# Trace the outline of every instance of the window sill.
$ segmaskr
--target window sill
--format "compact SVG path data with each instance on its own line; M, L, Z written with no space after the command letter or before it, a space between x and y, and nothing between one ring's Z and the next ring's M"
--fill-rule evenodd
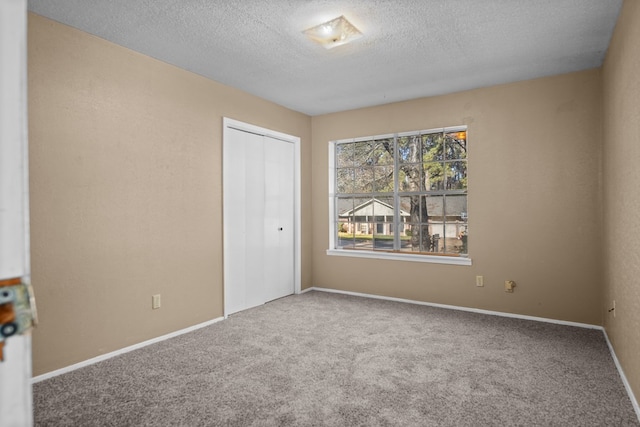
M408 253L397 253L373 251L334 249L327 249L326 254L333 256L338 256L364 258L382 259L400 261L404 261L421 262L443 264L456 265L472 265L472 260L466 257L448 256L420 255L416 255Z

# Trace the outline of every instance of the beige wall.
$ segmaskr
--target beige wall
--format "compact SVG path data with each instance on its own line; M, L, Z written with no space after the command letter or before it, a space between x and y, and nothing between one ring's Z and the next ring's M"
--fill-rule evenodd
M602 73L594 70L311 118L30 13L29 17L29 98L33 279L38 298L41 324L34 334L34 374L43 373L214 318L222 316L221 119L225 116L302 137L303 287L316 286L580 322L605 325L636 394L640 393L640 287L636 278L640 275L640 229L633 221L640 202L634 191L640 180L637 164L640 129L639 51L632 46L640 44L640 7L637 1L627 0ZM326 256L328 241L327 142L335 139L455 125L469 125L469 207L471 267ZM163 308L150 310L151 294L162 293ZM503 281L516 280L515 294L503 292ZM614 298L617 302L616 319L606 312ZM475 288L475 275L484 275L485 287ZM603 100L605 145L603 161L602 138ZM601 181L604 160L604 194Z
M640 3L636 0L625 0L607 55L603 70L604 86L604 207L605 234L604 243L604 274L605 294L601 309L605 314L605 328L636 397L640 398L640 226L638 222L640 215L640 117L640 31ZM608 310L616 300L615 318Z
M222 219L221 156L222 116L302 137L303 223L302 286L310 286L310 156L310 117L300 114L30 13L29 18L29 112L33 283L37 294L41 324L34 334L34 375L43 373L189 326L222 316ZM151 294L162 294L162 309L151 311Z
M601 77L599 69L583 72L345 112L312 117L313 171L313 282L314 286L579 322L601 325L601 211L600 207L601 131ZM468 124L469 146L469 249L473 266L459 266L328 256L328 140ZM513 294L504 293L504 280L516 280L517 286ZM475 275L483 275L485 287L475 287Z

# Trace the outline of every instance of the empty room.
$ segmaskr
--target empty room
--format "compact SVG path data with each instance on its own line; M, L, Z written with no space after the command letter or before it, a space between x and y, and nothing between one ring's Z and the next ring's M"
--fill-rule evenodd
M640 227L635 222L640 201L640 1L636 0L396 0L259 1L169 0L9 0L2 4L2 70L0 232L0 426L268 425L316 426L640 425Z

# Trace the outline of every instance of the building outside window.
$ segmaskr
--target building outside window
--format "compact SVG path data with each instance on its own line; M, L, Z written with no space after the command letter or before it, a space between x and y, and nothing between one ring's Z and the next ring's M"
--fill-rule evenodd
M468 253L467 162L467 129L463 126L337 141L331 142L330 171L332 249L392 252L399 253L466 257Z

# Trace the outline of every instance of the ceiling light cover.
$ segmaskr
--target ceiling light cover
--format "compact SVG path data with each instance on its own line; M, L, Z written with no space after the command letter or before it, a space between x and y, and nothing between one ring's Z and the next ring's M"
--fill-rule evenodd
M303 33L313 40L323 45L327 50L350 42L361 37L362 33L343 16L342 16L303 31Z

